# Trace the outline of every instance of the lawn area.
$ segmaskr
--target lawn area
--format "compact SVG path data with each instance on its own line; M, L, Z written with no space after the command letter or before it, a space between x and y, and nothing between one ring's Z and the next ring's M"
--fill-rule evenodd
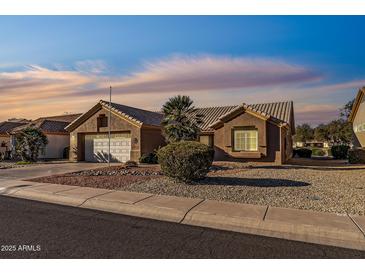
M140 192L217 200L303 209L315 210L319 211L365 215L365 166L347 164L343 161L327 160L307 160L295 159L290 164L279 166L267 164L215 162L206 179L190 184L176 183L163 175L158 166L143 166L128 168L120 166L33 179L35 181L47 183L66 184Z

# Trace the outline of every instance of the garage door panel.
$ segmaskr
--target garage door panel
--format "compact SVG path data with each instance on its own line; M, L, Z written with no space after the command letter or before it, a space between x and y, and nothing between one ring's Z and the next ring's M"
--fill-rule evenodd
M109 140L107 134L96 134L94 135L86 135L85 140L85 160L92 162L108 162ZM116 162L125 162L130 160L131 145L131 141L130 134L112 134L111 136L110 147L111 161Z

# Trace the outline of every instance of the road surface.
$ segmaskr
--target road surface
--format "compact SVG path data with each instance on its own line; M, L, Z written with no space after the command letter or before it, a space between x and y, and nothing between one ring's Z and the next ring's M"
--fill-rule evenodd
M365 258L365 252L278 239L216 230L132 217L109 213L44 203L8 197L0 196L0 258Z

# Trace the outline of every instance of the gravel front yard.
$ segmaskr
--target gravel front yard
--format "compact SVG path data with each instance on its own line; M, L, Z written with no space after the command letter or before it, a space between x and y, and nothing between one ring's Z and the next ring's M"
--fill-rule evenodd
M365 166L352 166L341 164L330 166L327 162L316 166L298 165L273 166L268 165L230 164L218 164L205 180L192 184L175 183L162 175L142 176L125 175L91 176L82 176L73 174L40 178L35 180L50 183L57 183L108 188L121 190L188 197L192 197L235 202L314 210L319 211L365 215Z

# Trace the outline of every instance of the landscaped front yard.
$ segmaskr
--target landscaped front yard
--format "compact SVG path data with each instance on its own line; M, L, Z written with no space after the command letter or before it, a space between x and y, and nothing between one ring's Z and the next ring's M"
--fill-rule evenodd
M229 163L215 163L207 178L201 181L190 184L176 183L161 174L158 166L141 166L132 168L118 167L113 167L33 179L39 182L65 184L122 190L189 197L194 197L235 202L314 210L321 211L365 215L365 166L347 165L340 161L312 160L300 163L296 160L292 165L275 166L267 164Z

